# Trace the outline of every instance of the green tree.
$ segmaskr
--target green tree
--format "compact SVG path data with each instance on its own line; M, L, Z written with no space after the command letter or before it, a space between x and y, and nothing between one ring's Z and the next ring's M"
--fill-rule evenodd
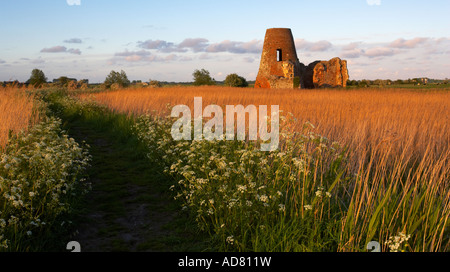
M58 78L57 83L58 85L63 87L67 86L67 85L69 81L68 77L64 76L62 76Z
M122 69L120 73L113 70L110 73L106 78L104 83L108 89L109 87L110 89L111 85L116 84L120 86L121 87L128 87L130 84L130 82L125 72Z
M215 85L215 80L212 78L211 77L209 71L205 70L206 69L203 69L199 70L195 70L193 74L194 80L194 84L195 86L206 85Z
M247 87L248 85L246 79L240 76L235 73L231 74L229 74L226 78L224 83L226 86L235 87Z
M47 78L42 70L37 69L33 69L31 73L30 79L26 82L37 88L41 87L43 84L47 82Z
M364 80L366 79L362 80L358 83L358 87L369 87L370 85L370 81L368 80Z

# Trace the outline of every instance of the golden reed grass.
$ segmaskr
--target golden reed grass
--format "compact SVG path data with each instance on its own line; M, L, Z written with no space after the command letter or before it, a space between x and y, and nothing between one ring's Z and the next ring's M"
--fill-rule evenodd
M347 165L348 177L352 177L342 193L347 209L341 221L338 251L349 251L363 247L376 236L379 242L383 242L400 232L415 233L409 244L411 251L450 251L450 241L448 237L448 230L450 214L450 171L449 126L450 92L443 90L371 89L339 90L334 89L306 90L247 89L220 87L215 87L184 87L145 89L129 89L81 95L83 99L92 99L117 111L134 115L138 115L151 111L164 115L169 114L168 102L172 106L180 104L188 105L192 111L194 96L202 97L204 107L210 104L224 105L278 105L285 113L290 112L299 120L298 127L308 121L316 126L318 133L347 147ZM387 251L388 245L382 243L383 251Z
M203 97L203 107L213 103L221 106L230 105L279 105L284 114L290 112L300 121L299 126L307 120L315 125L318 133L333 141L337 141L349 147L354 155L366 153L382 147L392 149L392 153L401 153L408 149L407 155L412 156L430 152L433 157L438 158L449 149L450 131L449 122L450 92L446 91L433 90L424 92L401 89L366 89L344 90L327 89L317 90L303 90L234 88L213 86L203 87L180 87L145 89L128 89L99 93L95 94L95 100L117 111L132 114L141 114L151 110L163 114L168 114L167 104L173 105L184 104L193 109L193 97L198 96ZM90 95L83 95L84 99Z
M31 94L27 94L25 89L13 87L0 87L0 150L6 146L8 139L9 133L11 130L13 134L16 134L22 130L27 130L29 126L35 124L39 118L36 112L35 102Z

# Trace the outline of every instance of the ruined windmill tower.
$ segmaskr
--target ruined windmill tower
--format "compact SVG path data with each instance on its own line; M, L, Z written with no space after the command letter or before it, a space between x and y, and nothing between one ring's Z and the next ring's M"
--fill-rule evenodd
M299 60L297 56L295 45L291 30L288 28L271 28L266 30L266 32L261 59L259 71L256 79L255 86L257 88L298 88L300 83L300 74L301 70Z
M292 33L289 28L269 28L266 32L259 69L255 84L255 88L286 88L290 89L299 88L345 87L348 79L347 61L338 58L334 58L328 61L316 61L306 66L299 62L297 55Z

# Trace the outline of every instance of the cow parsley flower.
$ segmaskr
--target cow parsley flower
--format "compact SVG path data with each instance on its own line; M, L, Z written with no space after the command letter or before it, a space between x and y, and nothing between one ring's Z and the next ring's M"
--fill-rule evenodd
M234 237L232 234L230 237L229 235L226 239L226 242L229 244L233 245L234 243Z

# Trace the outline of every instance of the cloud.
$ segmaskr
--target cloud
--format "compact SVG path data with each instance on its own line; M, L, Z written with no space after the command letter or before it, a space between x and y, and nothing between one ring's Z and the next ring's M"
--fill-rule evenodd
M248 63L252 63L256 60L252 57L245 57L244 56L243 61Z
M142 42L143 41L138 41L138 47L146 49L160 49L169 47L173 46L173 43L169 43L165 41L161 40L149 40Z
M226 40L221 42L217 43L210 44L208 40L204 38L185 38L181 43L177 44L170 42L162 40L153 40L139 41L137 47L150 50L158 50L159 52L168 53L178 52L182 53L187 52L190 50L195 53L204 52L214 53L221 52L226 52L239 54L248 53L260 53L262 49L262 40L254 40L247 42L243 42Z
M310 42L303 39L295 39L295 41L294 42L297 50L302 50L316 52L321 52L329 50L333 45L329 42L324 40L316 42Z
M249 42L242 42L225 40L219 43L210 44L205 50L205 51L213 53L220 52L226 52L239 54L250 53L260 53L262 50L262 42L258 40L253 40Z
M375 5L380 6L381 4L381 0L366 0L367 4L371 6Z
M136 62L143 61L151 55L151 53L147 51L143 50L137 51L130 51L126 50L123 52L114 53L116 57L122 57L118 59L122 59L126 61L127 62Z
M361 42L354 42L341 46L341 51L340 55L344 58L355 58L364 57L375 58L388 57L400 54L414 54L417 56L427 56L429 57L433 55L444 54L447 49L450 45L450 39L444 38L416 37L417 38L407 39L399 38L391 42L387 42L374 44L365 44Z
M82 43L82 40L78 38L71 38L73 39L64 40L64 43Z
M397 52L391 48L385 47L374 47L376 48L371 48L366 50L364 55L370 58L379 57L389 56L393 56Z
M41 64L45 63L45 60L44 60L40 57L36 59L29 61L33 64Z
M126 51L122 52L115 53L115 56L120 56L124 57L137 55L138 56L147 56L151 54L150 52L144 50L136 51L132 51L124 50Z
M366 52L362 49L356 48L354 49L348 50L344 50L341 54L342 57L345 58L357 58L364 55L365 53Z
M55 53L66 52L67 50L67 48L63 46L56 46L49 48L45 48L40 51L40 52L45 53Z
M55 47L45 48L43 49L39 52L46 53L68 53L80 55L81 53L82 52L78 49L72 49L74 48L68 49L64 46L53 46Z
M76 5L78 6L81 5L81 0L66 0L67 4L71 6Z
M202 53L199 57L199 59L206 60L207 59L211 59L212 58L209 53Z
M165 41L163 40L148 40L144 41L138 41L138 47L151 50L151 49L155 49L159 51L168 53L173 52L186 52L187 50L182 48L178 48L174 43Z
M344 58L357 58L364 55L366 51L358 47L362 44L359 42L353 42L349 44L342 47L342 49L341 56Z
M187 48L191 49L195 52L200 52L204 51L204 50L208 44L208 40L203 38L188 38L184 40L179 44L178 43L178 48L182 49Z
M413 39L407 40L401 38L396 40L389 44L390 47L395 48L415 48L416 46L425 42L429 39L427 38L420 38L418 37Z
M112 64L120 62L126 62L130 63L143 62L143 63L148 62L148 63L153 62L160 62L181 61L191 61L193 58L186 56L181 56L174 54L163 55L163 56L159 55L155 55L148 51L144 50L134 51L130 51L126 50L124 51L115 53L113 58L108 61L109 64Z
M81 51L79 49L75 49L71 48L72 49L68 49L67 52L72 54L81 55Z

